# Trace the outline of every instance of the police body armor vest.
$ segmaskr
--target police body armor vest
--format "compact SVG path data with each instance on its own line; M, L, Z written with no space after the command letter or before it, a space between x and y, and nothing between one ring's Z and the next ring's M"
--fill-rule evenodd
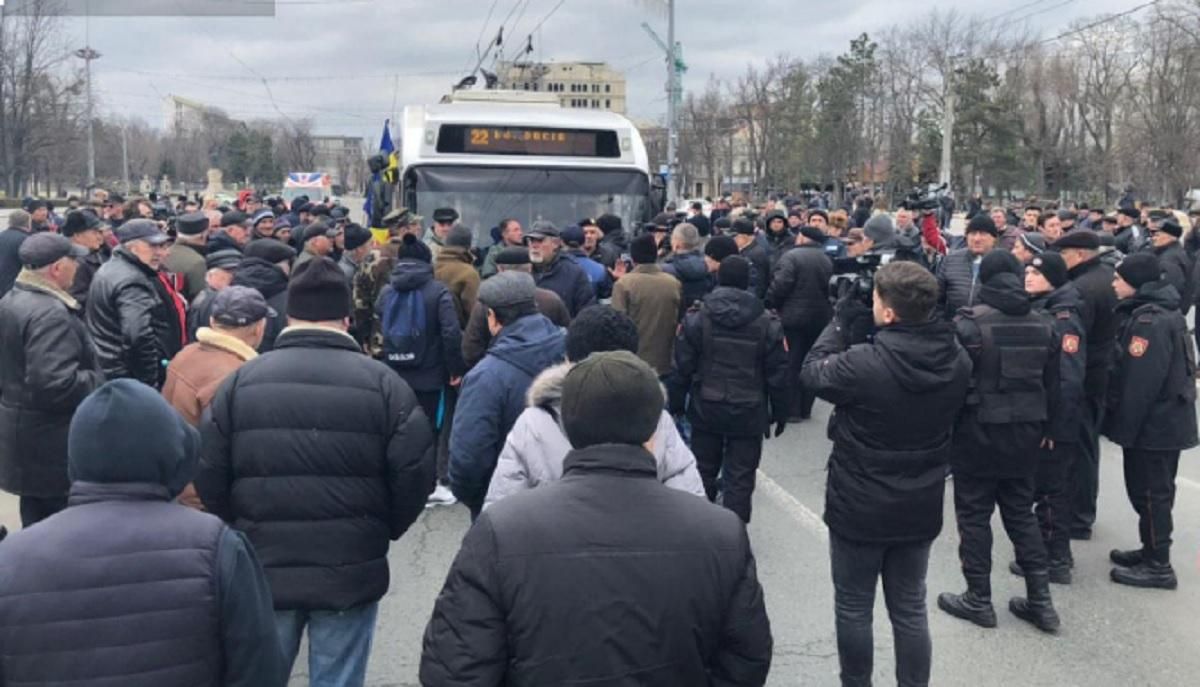
M750 408L763 404L765 391L764 348L769 322L769 317L761 316L737 330L714 324L709 313L702 306L701 317L703 350L700 368L700 397L704 402L724 404L738 408Z
M977 405L976 418L980 424L1009 424L1039 422L1048 419L1047 392L1044 385L1043 372L1049 360L1053 333L1052 324L1043 316L1032 312L1022 316L1008 315L990 306L978 305L964 311L964 316L974 321L981 331L982 350L973 375L974 389L968 402L974 401Z

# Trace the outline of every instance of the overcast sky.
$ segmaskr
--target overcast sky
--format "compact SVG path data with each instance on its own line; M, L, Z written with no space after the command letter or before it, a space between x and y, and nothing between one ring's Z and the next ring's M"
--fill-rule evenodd
M627 73L631 117L659 120L666 111L662 55L639 25L645 20L666 38L665 13L654 10L659 0L542 0L496 0L491 19L484 25L493 0L277 0L275 17L205 18L92 17L63 19L69 42L82 45L86 40L104 56L94 63L95 86L102 112L137 115L156 126L163 126L163 96L174 94L222 107L236 117L312 117L319 133L366 136L373 146L385 119L408 104L433 103L475 64L476 38L487 44L505 18L505 54L510 56L524 46L527 35L541 22L533 37L536 56L546 60L604 61ZM689 68L684 89L702 89L710 73L732 79L751 62L762 62L782 52L805 58L842 52L860 31L875 32L929 11L936 3L889 0L845 0L834 3L805 0L678 0L678 33ZM1141 3L1134 0L961 0L936 4L1006 22L1020 20L1045 37L1057 34L1077 17L1122 11ZM153 0L161 6L199 0Z

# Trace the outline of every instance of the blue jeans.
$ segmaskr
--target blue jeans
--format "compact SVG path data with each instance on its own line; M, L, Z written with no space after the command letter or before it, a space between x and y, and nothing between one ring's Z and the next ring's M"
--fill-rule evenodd
M309 638L309 687L363 687L379 604L375 602L343 611L293 610L275 612L276 625L287 664L292 667L299 651L300 640L307 625Z

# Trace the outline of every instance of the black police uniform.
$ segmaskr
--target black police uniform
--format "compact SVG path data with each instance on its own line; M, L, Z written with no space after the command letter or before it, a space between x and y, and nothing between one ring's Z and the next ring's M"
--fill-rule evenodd
M959 554L968 589L965 595L942 594L938 601L943 610L985 626L995 625L990 599L990 575L992 564L992 515L998 505L1004 526L1014 546L1018 563L1026 573L1029 603L1040 609L1049 606L1047 554L1032 508L1038 449L1050 419L1047 390L1057 386L1059 343L1048 317L1033 312L1019 276L1009 271L990 277L980 290L981 304L960 310L956 323L958 339L973 360L972 387L955 427L953 459L955 508L960 536Z
M692 449L708 498L714 501L719 491L723 492L722 504L749 523L756 470L761 459L762 443L770 421L781 422L787 419L789 390L788 363L782 327L778 319L766 311L755 293L721 285L687 314L677 339L674 356L675 366L669 379L671 414L682 413L686 401L687 416L693 428ZM718 473L723 477L718 490Z
M1174 576L1169 567L1176 471L1181 451L1197 446L1195 364L1185 320L1178 310L1179 293L1162 279L1142 286L1134 296L1118 304L1117 314L1124 318L1118 338L1118 348L1108 395L1104 434L1124 449L1124 467L1127 496L1138 515L1142 552L1114 552L1114 562L1135 567L1145 562L1164 584L1149 585L1174 587ZM1124 573L1114 569L1114 579Z
M1194 264L1192 259L1179 241L1173 241L1161 247L1152 247L1148 249L1158 256L1165 280L1175 287L1180 296L1179 308L1185 318L1190 311L1194 297Z
M1035 298L1032 303L1033 309L1050 317L1060 346L1057 386L1048 389L1049 404L1054 410L1045 436L1054 442L1054 448L1042 447L1037 458L1035 498L1035 511L1049 558L1051 582L1069 583L1073 560L1070 548L1071 499L1068 489L1068 472L1080 452L1081 425L1084 420L1085 384L1088 341L1081 313L1082 299L1074 283L1069 282L1051 292Z
M1102 256L1096 256L1070 269L1068 273L1083 299L1082 315L1088 344L1085 386L1086 396L1084 421L1080 425L1079 453L1068 474L1071 493L1071 529L1073 538L1090 538L1091 529L1096 517L1100 458L1099 435L1104 415L1105 399L1117 325L1114 309L1118 301L1113 290L1114 268L1105 262Z

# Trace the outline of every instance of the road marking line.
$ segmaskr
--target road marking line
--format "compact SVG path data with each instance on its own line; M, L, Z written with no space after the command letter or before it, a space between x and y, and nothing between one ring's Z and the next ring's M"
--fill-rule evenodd
M1200 490L1200 482L1195 481L1185 477L1177 477L1176 479L1177 483L1190 488Z
M797 499L789 492L762 471L757 470L758 488L769 497L776 501L793 519L823 542L828 542L829 531L827 527L820 516Z

